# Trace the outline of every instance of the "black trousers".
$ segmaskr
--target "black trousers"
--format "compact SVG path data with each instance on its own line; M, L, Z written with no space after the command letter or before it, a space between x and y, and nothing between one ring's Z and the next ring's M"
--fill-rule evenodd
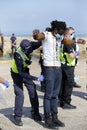
M23 110L24 97L23 90L23 84L24 84L28 91L29 96L32 109L31 112L34 114L38 114L39 112L39 105L38 96L36 90L36 86L32 80L28 80L24 79L18 74L16 74L11 71L11 75L14 83L14 87L15 99L15 105L14 114L15 118L20 119L21 119Z
M74 66L70 66L64 65L62 63L61 67L62 71L62 86L60 90L59 99L61 103L69 103L70 105L72 92L73 91L74 81Z

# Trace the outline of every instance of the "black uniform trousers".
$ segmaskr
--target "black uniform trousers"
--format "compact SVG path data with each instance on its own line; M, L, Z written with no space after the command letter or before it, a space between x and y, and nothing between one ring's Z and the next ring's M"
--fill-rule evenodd
M60 90L59 98L61 105L62 103L66 103L70 104L71 100L71 95L73 90L74 82L74 66L67 66L66 64L62 64L61 66L62 72L62 86Z
M16 115L14 115L16 119L21 119L23 110L24 97L23 90L23 82L26 87L28 91L31 105L32 109L32 111L31 109L32 114L36 114L36 116L39 112L39 103L37 94L36 90L36 86L32 80L28 80L24 79L18 74L15 73L11 71L11 74L14 84L15 100L15 105L14 114Z

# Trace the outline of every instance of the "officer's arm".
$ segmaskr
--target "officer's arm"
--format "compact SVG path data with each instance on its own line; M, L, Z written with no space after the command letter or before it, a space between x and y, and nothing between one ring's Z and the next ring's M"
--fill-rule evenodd
M73 59L77 56L76 55L73 51L74 50L74 46L70 45L65 46L67 47L67 50L69 55L71 59Z
M41 41L36 42L32 41L31 40L31 44L33 49L34 50L40 47L41 45Z
M70 45L75 43L75 40L72 40L64 38L61 43L63 44Z
M75 43L76 41L78 44L82 44L82 45L86 44L86 41L84 39L72 40L64 38L61 43L63 44L70 45Z

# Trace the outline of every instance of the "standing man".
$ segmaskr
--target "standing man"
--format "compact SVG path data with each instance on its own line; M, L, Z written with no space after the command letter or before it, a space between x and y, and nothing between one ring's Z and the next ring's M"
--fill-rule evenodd
M59 43L56 39L56 35L57 33L61 35L63 34L66 29L66 23L64 22L58 21L56 20L51 22L51 28L50 32L48 31L38 34L34 31L33 30L33 35L34 39L38 40L42 40L42 45L44 57L43 61L44 69L44 75L45 85L44 102L44 111L45 121L45 125L46 127L51 129L55 129L55 127L63 127L65 126L64 123L63 123L59 120L57 116L58 112L58 103L57 99L59 92L61 84L61 77L62 79L61 70L61 65L59 57L59 55L60 41Z
M33 119L37 121L41 121L41 117L39 113L39 105L38 96L36 90L36 86L34 82L32 81L34 80L39 81L43 81L43 77L40 76L40 77L31 76L29 72L29 67L28 67L31 63L31 54L33 51L34 50L38 48L41 44L40 42L31 42L25 39L21 41L20 46L16 51L14 54L12 62L11 73L12 78L14 83L15 101L14 118L14 123L19 126L22 126L23 124L21 120L23 109L24 98L23 91L23 82L26 87L28 91L29 95L32 108L31 113Z
M13 54L16 50L16 37L14 33L13 33L10 39L11 41L11 45L12 55L13 57Z

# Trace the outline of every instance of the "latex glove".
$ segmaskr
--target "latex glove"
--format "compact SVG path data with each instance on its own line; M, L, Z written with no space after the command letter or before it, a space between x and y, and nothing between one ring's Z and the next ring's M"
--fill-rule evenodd
M76 56L77 56L81 53L79 51L75 51Z
M42 82L44 80L44 76L42 75L41 74L38 78L38 81Z
M8 88L10 85L8 81L6 80L5 79L4 85Z

